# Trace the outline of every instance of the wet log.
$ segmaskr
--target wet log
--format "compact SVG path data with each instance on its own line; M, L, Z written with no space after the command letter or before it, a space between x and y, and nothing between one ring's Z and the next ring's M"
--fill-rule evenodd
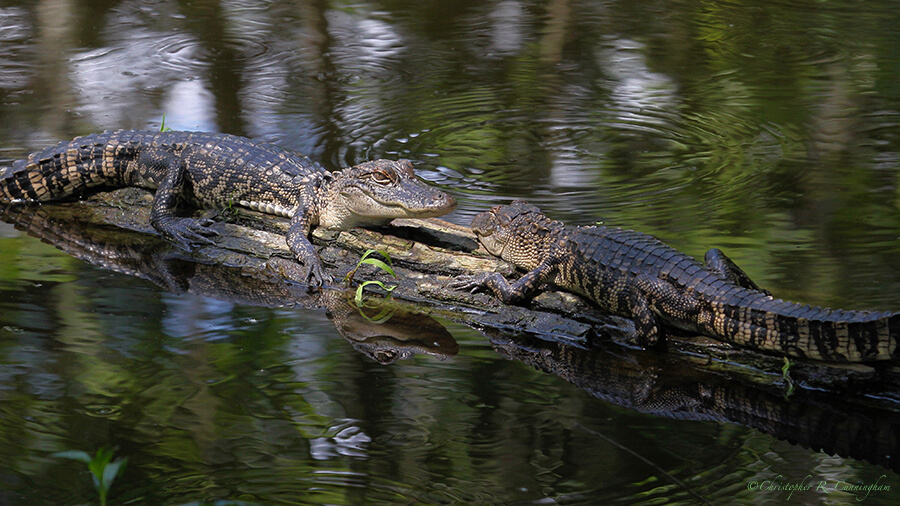
M571 293L546 291L523 306L506 305L486 294L474 294L447 289L447 284L457 275L491 270L511 276L516 268L481 249L470 229L438 219L422 220L395 220L390 227L341 231L314 229L312 238L329 273L334 277L337 288L353 291L362 281L375 280L396 288L389 294L370 284L365 290L368 298L384 306L395 306L453 320L477 329L488 335L524 335L584 349L606 346L616 350L615 338L632 325L629 320L605 314ZM784 357L737 347L701 336L670 336L664 349L641 351L646 354L659 354L673 366L704 370L783 393L798 389L819 389L854 392L874 388L878 395L896 396L900 368L892 364L861 364L841 365L795 359L786 371ZM215 244L178 255L196 263L222 265L299 284L303 270L294 260L284 240L288 220L237 208L201 211L197 214L217 219ZM125 189L98 195L81 202L41 206L41 212L58 222L77 221L88 226L124 229L152 238L158 236L148 222L151 193L137 189ZM391 258L397 278L372 265L357 266L360 256L369 249L381 251Z

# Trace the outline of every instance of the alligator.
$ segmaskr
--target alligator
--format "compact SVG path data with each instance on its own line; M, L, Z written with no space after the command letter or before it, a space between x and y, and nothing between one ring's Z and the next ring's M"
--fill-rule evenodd
M621 339L625 344L647 349L665 341L665 326L701 334L722 341L789 356L836 362L870 362L896 359L900 353L900 312L838 310L809 306L777 299L757 285L719 249L708 250L703 263L668 246L654 237L634 231L602 226L571 227L547 217L535 206L523 201L514 201L511 205L498 206L477 215L472 222L473 230L486 251L530 272L511 284L498 272L487 272L459 277L451 283L451 288L474 291L487 289L507 304L519 303L538 291L542 284L548 283L585 297L605 311L633 319L634 329Z
M15 162L0 174L0 201L16 204L49 202L84 197L95 192L124 187L140 187L155 191L150 220L152 227L179 248L186 250L212 243L211 237L218 235L209 219L197 220L177 215L178 207L219 207L238 206L291 219L286 241L293 255L307 270L305 279L312 287L332 282L308 237L312 226L341 230L364 225L383 225L395 218L423 218L443 215L455 208L455 200L448 194L428 186L416 178L410 161L375 160L331 173L304 156L276 146L229 134L197 132L117 130L84 136L37 152Z

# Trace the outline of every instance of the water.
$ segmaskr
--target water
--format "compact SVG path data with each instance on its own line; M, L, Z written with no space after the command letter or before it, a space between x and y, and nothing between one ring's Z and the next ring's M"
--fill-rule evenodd
M0 158L8 161L63 139L111 128L160 128L222 131L259 138L307 153L333 170L378 157L412 159L422 177L454 194L461 206L447 219L464 225L480 210L523 197L573 225L599 222L642 230L698 257L709 247L720 246L758 282L784 298L847 308L897 309L900 296L900 18L893 2L569 2L282 2L211 1L97 2L53 0L0 5ZM767 479L796 485L808 475L832 488L795 492L791 502L855 503L857 496L833 489L835 483L889 484L895 490L870 493L867 503L896 501L900 477L883 465L816 452L740 423L670 419L620 406L569 379L537 370L525 360L509 360L505 340L443 320L459 351L444 360L426 353L385 366L356 351L321 309L259 307L204 293L173 294L146 280L91 266L4 224L0 229L0 503L79 504L97 500L83 465L53 457L53 452L114 446L129 463L111 490L113 501L176 504L219 500L255 503L593 503L605 500L638 503L785 500L790 492L753 489Z

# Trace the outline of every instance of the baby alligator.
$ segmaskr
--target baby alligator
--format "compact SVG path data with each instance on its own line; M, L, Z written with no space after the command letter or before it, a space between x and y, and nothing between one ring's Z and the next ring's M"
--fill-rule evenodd
M706 253L705 265L650 236L633 231L600 226L568 227L543 215L538 207L517 200L510 205L496 207L475 217L472 227L486 251L530 271L512 285L498 273L484 273L459 278L450 285L455 288L474 290L485 287L507 303L515 303L535 292L541 284L549 282L563 289L585 296L605 310L634 319L635 331L626 341L641 348L660 342L663 324L741 345L792 356L840 362L861 362L897 359L900 334L900 312L881 312L837 310L808 306L776 299L758 287L717 248Z
M183 203L197 207L220 207L235 205L291 219L286 239L291 252L307 268L307 279L313 286L331 281L308 237L312 226L341 230L363 225L385 224L395 218L430 217L446 214L456 206L450 195L428 186L416 178L410 162L382 160L367 162L332 174L304 156L275 146L232 135L194 132L157 132L120 130L80 137L33 154L0 172L0 202L33 203L78 198L97 191L133 186L156 190L149 223L166 238L182 249L210 243L209 237L217 235L210 220L197 220L176 216L176 204Z

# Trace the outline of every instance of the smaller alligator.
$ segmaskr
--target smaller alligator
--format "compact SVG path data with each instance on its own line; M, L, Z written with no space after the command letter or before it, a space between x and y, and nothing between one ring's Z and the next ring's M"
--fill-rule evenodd
M419 218L439 216L451 212L456 202L450 195L428 186L416 178L410 161L375 160L331 174L306 157L279 147L228 134L194 132L118 130L80 137L33 154L0 172L0 203L38 203L83 197L94 192L124 187L138 187L155 190L149 223L163 236L182 249L211 243L209 237L218 235L210 220L196 220L177 216L176 210L182 204L198 207L223 207L235 205L291 219L286 241L292 253L307 269L306 279L313 286L331 282L308 236L312 226L341 230L363 225L383 225L395 218Z
M490 272L460 277L451 284L452 288L472 290L487 288L507 304L517 303L537 291L542 284L550 282L560 288L586 297L606 311L634 319L635 329L625 342L645 349L662 341L663 324L740 345L792 356L839 362L862 362L897 359L900 354L900 312L878 312L825 309L776 299L753 283L746 274L717 248L706 253L705 265L650 236L635 231L599 226L570 227L546 217L537 207L520 200L509 205L496 207L475 217L471 226L486 250L530 272L511 285L500 273Z

